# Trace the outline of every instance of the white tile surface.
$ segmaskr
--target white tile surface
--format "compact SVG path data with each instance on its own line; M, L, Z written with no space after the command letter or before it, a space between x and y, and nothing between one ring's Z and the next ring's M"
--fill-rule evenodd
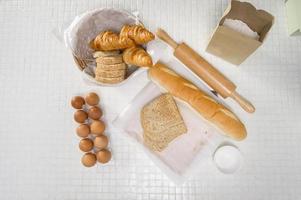
M276 18L276 23L266 43L244 64L237 68L203 52L207 40L227 4L227 0L158 1L127 1L123 0L111 1L50 0L46 1L31 0L25 1L0 1L0 111L0 200L27 199L187 199L227 199L231 200L242 199L248 200L269 199L299 199L301 195L301 150L300 146L301 136L301 38L287 37L284 0L250 0L256 6L271 12ZM134 144L128 142L120 133L110 126L108 132L111 138L114 160L107 166L101 166L91 169L84 169L79 162L81 154L77 148L78 140L74 132L75 125L72 120L73 111L68 104L73 94L95 90L101 94L106 120L111 121L147 82L145 75L139 77L126 86L118 88L91 88L83 83L69 53L54 34L61 25L69 21L76 15L84 11L101 6L116 7L140 12L143 22L154 31L158 27L163 27L175 38L179 40L183 39L228 76L238 85L238 90L256 105L257 111L254 115L246 114L230 100L226 100L245 122L250 134L245 141L238 144L245 157L245 164L242 170L233 175L223 175L216 170L212 163L208 163L200 174L194 177L181 187L174 186L150 161Z

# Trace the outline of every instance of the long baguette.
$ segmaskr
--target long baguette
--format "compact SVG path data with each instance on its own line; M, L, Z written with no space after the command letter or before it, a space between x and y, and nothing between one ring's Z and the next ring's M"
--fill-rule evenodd
M156 63L153 67L149 69L149 75L151 79L155 82L159 84L174 96L186 102L193 108L198 112L207 120L212 123L224 132L224 134L236 140L243 140L247 134L246 129L243 123L239 120L237 116L224 106L218 102L187 80L180 76L170 69L161 63Z

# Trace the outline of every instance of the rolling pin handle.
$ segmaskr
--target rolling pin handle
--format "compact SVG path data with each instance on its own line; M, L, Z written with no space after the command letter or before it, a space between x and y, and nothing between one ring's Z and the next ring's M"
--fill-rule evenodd
M174 49L176 49L178 45L178 43L171 38L164 30L159 28L160 29L157 29L156 35L162 40L172 47Z
M230 97L236 101L243 109L249 113L254 113L255 111L255 107L247 100L235 91L233 91Z

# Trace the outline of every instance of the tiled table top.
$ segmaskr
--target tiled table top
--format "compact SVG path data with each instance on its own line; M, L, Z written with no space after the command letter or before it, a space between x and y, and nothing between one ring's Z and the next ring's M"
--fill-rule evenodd
M208 200L221 199L257 199L292 199L296 200L301 197L301 150L300 146L301 136L301 38L287 37L284 0L249 0L256 6L271 12L276 17L276 22L265 44L246 62L241 67L235 67L204 52L204 48L209 37L227 4L227 0L147 1L128 1L124 0L108 1L92 1L69 0L63 1L13 0L0 2L0 114L0 200L29 199L193 199L204 199ZM223 175L210 163L205 164L200 173L189 180L182 186L174 186L137 146L126 139L113 127L109 125L108 132L111 138L114 159L108 166L100 166L90 169L83 168L80 163L81 154L77 148L78 140L74 132L75 125L72 119L73 110L69 107L69 100L74 94L83 93L92 90L99 91L107 122L111 121L131 100L147 82L145 73L125 85L118 88L104 88L87 86L82 80L69 52L60 40L59 29L79 13L98 7L113 7L122 8L132 11L138 10L143 21L152 30L162 26L178 41L183 39L228 76L238 85L238 91L252 101L258 110L252 115L245 113L231 100L225 100L246 124L249 134L246 140L237 144L243 153L245 160L244 167L234 175Z

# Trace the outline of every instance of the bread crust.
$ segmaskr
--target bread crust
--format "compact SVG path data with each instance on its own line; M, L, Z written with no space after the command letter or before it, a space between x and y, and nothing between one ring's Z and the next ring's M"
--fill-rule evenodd
M95 72L95 76L99 76L104 78L108 78L121 77L121 76L124 77L126 73L127 72L123 69L119 70L103 70L100 68L96 68Z
M111 31L103 31L105 32L101 32L95 39L90 42L90 47L95 50L105 51L118 50L128 48L135 45L134 41L131 39L127 37L121 37L117 34Z
M150 67L153 65L151 56L142 48L140 47L133 47L126 49L123 53L123 59L126 64L133 65L141 67Z
M100 57L96 58L96 63L104 64L105 65L109 65L123 63L123 60L122 55L114 55L116 56L112 56Z
M96 69L104 70L108 71L113 70L126 70L127 67L125 63L112 64L108 65L110 64L105 64L97 63L97 67Z
M129 38L133 40L134 40L135 43L141 45L141 44L145 44L154 39L155 38L154 34L149 31L142 26L140 25L124 25L122 29L121 28L120 36L123 37Z
M124 80L124 76L116 77L107 78L99 76L97 76L96 75L95 80L102 83L111 84L115 84L120 82Z

